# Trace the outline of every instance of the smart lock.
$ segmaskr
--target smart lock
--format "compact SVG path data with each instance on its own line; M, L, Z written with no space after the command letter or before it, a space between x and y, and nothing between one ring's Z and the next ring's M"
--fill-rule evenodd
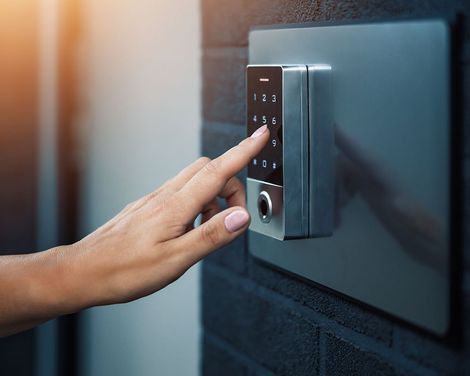
M330 79L331 67L324 65L248 65L247 70L247 131L249 136L259 127L266 124L270 131L270 140L264 149L253 159L248 167L247 190L247 205L252 217L251 230L280 240L324 236L331 235L333 226L333 150L334 136L332 117Z

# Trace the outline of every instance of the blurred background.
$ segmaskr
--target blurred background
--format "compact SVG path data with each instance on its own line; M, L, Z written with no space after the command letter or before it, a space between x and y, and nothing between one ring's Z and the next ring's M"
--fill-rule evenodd
M200 105L200 19L198 1L143 0L0 0L0 253L7 254L29 252L76 241L112 217L129 202L156 188L199 155ZM199 271L197 265L174 284L157 294L130 304L96 308L47 323L35 330L0 340L0 375L154 375L157 368L160 375L196 375L199 367Z

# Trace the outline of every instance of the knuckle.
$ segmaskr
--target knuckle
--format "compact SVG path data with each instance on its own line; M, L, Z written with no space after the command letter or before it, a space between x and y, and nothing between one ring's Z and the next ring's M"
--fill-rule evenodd
M144 197L143 204L146 204L154 200L158 195L159 194L155 191L152 192L148 194Z
M205 165L210 162L211 162L211 159L207 157L203 156L203 157L198 158L196 162L199 165Z
M216 159L209 161L204 167L204 171L209 174L217 176L217 177L220 176L220 161L219 161Z
M189 207L191 198L182 199L178 196L174 195L173 196L165 199L160 202L160 211L164 212L168 216L178 223L184 223L188 222L187 215L189 211Z
M241 194L244 195L245 190L243 185L238 178L234 177L232 177L227 183L224 190L224 194L227 198L230 197Z
M244 188L244 186L239 179L235 176L233 177L232 177L231 181L232 187L233 185L234 190L243 190Z
M183 209L184 211L184 203L180 200L173 196L173 197L168 198L163 200L159 203L159 207L161 211L167 211L173 214L175 214L180 213Z
M137 203L137 201L133 201L129 203L124 207L123 211L130 211Z
M208 222L202 227L202 233L203 241L211 246L216 246L220 243L221 237L221 235L216 225L215 225Z

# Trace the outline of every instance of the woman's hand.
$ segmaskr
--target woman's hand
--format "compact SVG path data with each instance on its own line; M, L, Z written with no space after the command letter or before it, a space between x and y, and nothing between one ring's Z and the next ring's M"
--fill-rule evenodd
M234 176L241 170L259 153L268 140L269 133L265 125L248 138L216 159L201 158L186 168L156 191L130 204L114 218L77 243L26 256L7 256L0 260L0 298L0 333L9 325L6 332L23 329L61 314L75 312L89 306L127 302L155 292L177 279L189 268L211 252L233 240L247 229L250 219L245 207L245 193L242 183ZM222 197L227 201L228 209L220 211L216 197ZM193 229L193 223L198 214L202 214L202 224ZM8 289L8 285L23 286L15 291Z

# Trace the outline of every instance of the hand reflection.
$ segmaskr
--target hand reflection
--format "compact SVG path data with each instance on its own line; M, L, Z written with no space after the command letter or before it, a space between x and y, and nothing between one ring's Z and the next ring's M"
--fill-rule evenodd
M411 194L404 191L395 181L393 172L371 155L366 152L341 130L336 126L335 135L337 148L339 152L336 158L337 179L336 190L336 228L339 224L341 210L357 194L363 198L377 218L410 256L417 261L430 267L445 276L447 272L447 267L445 255L445 232L442 223L414 199Z

